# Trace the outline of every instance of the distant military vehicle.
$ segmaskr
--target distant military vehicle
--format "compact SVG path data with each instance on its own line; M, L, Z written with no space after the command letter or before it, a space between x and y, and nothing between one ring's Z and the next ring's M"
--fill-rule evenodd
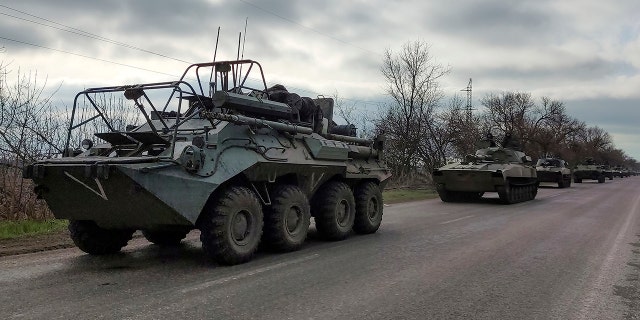
M438 194L443 202L468 201L479 199L486 192L497 192L502 203L510 204L534 199L537 193L538 181L535 168L529 164L533 160L522 152L514 149L507 138L503 144L505 148L497 145L491 136L485 141L485 147L480 149L473 155L468 155L465 161L449 164L433 171L433 178Z
M536 165L537 177L540 182L550 182L557 183L559 188L563 188L570 187L572 178L571 170L565 161L561 159L555 158L542 158L537 161Z
M573 171L574 179L574 183L581 183L585 179L597 180L599 184L600 183L604 183L606 178L608 177L611 179L613 178L613 174L611 170L606 165L596 164L592 158L587 158L583 164L579 164L575 166Z
M626 170L621 166L616 166L612 168L612 172L614 177L624 178L629 176L628 171Z
M383 159L384 136L372 140L337 134L327 125L332 123L333 100L329 98L309 99L288 92L284 86L267 87L261 65L251 59L192 64L177 81L86 89L76 95L64 157L39 161L25 168L24 176L36 182L35 192L46 201L56 218L69 220L70 237L81 250L94 255L116 253L127 244L135 230L141 230L146 239L158 245L176 245L193 229L199 229L204 252L222 264L236 264L250 261L260 242L279 252L299 249L305 240L312 216L319 234L329 240L344 240L352 231L362 234L375 233L381 224L383 209L382 189L391 174ZM144 124L123 130L106 113L110 95L124 96L144 118ZM94 134L99 143L83 139L81 148L69 148L99 121L107 131ZM89 108L83 107L79 101L88 102Z

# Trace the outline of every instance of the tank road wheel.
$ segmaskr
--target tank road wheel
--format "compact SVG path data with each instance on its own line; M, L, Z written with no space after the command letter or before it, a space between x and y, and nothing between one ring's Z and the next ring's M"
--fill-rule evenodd
M117 253L130 241L135 230L123 230L119 229L115 230L100 228L94 221L76 220L70 220L68 227L71 238L77 247L83 251L93 255L101 255Z
M353 229L357 234L368 234L375 233L381 224L383 212L383 200L382 193L378 185L372 182L367 182L357 187L355 191L355 207L356 211Z
M272 205L266 209L264 220L264 240L269 248L278 251L293 251L299 249L303 244L307 236L310 220L310 206L306 195L301 189L296 186L290 185L281 185L274 190L272 198Z
M349 186L341 182L329 182L320 189L314 197L312 209L315 220L317 230L322 237L328 240L342 240L348 236L354 224L355 216L355 202L354 197Z
M160 246L174 246L179 244L186 236L190 232L190 228L182 227L172 227L170 228L164 228L155 230L153 229L146 230L142 230L142 234L148 241Z
M254 193L248 188L236 186L222 192L217 200L210 206L205 207L200 225L202 246L205 253L221 264L233 265L250 261L258 247L261 238L263 226L263 215L261 203Z

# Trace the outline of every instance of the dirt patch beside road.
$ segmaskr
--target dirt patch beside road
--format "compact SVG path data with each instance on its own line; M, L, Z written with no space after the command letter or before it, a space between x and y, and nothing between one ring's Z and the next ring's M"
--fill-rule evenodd
M69 248L74 246L73 241L70 239L68 230L62 230L57 232L32 236L27 236L11 239L0 239L0 256L6 256L50 250L65 248Z

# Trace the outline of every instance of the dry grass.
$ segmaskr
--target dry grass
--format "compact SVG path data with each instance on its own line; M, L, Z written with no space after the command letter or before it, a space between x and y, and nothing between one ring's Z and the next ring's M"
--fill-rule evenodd
M22 179L22 171L18 168L5 165L0 165L0 221L38 220L54 219L52 214L43 200L37 199L33 191L34 186L33 181Z

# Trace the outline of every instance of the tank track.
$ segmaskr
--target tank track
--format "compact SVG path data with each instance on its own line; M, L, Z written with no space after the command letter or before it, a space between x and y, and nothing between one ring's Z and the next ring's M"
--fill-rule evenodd
M531 183L521 183L523 184L506 183L503 190L498 191L499 197L502 202L506 204L512 204L531 200L535 199L537 194L538 184L536 181Z

